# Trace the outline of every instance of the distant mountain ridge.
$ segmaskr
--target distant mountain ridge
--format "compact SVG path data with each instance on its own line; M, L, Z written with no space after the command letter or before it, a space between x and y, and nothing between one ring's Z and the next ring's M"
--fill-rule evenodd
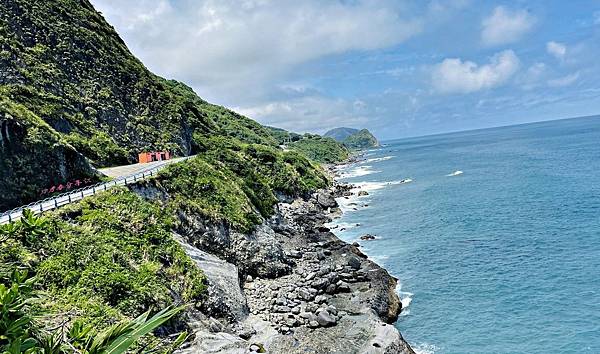
M330 137L340 142L342 142L347 138L352 135L360 131L358 129L346 127L338 127L340 128L335 128L328 131L323 135L326 137Z
M338 127L340 128L335 128L328 131L323 135L326 137L331 137L337 141L342 143L347 147L351 149L362 149L375 147L379 146L379 143L375 136L367 129L359 129L344 127Z

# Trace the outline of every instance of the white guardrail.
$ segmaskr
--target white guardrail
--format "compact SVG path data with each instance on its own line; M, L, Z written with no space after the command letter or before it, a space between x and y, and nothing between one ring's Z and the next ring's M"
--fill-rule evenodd
M38 201L4 212L0 214L0 225L19 220L25 209L31 210L34 214L38 214L64 206L106 190L110 189L116 186L128 185L155 175L161 169L173 162L180 162L188 159L194 156L181 157L175 161L167 160L162 164L153 166L147 169L139 171L130 175L117 178L108 182L101 182L91 186L87 186Z

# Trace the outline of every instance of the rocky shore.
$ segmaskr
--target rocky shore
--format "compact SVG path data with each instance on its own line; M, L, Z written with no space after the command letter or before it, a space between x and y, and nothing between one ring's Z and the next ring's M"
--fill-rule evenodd
M306 200L282 200L275 215L250 235L234 232L225 225L211 225L190 215L180 214L180 225L175 236L182 244L186 251L205 273L209 283L208 296L199 308L188 312L187 321L192 330L193 340L179 351L186 353L246 353L253 352L276 353L398 353L415 354L392 324L401 312L401 303L395 291L397 281L387 271L371 261L355 246L341 241L324 225L341 213L334 198L350 193L350 186L337 184L329 189L319 191Z

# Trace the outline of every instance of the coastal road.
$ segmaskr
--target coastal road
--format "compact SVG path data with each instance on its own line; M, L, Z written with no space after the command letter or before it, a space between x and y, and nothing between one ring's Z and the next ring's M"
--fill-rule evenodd
M170 164L186 160L194 156L175 158L174 159L141 164L126 165L122 166L100 169L99 171L105 175L114 179L108 182L102 182L95 185L82 188L58 195L1 213L0 216L0 225L8 223L19 219L23 215L23 210L27 209L31 210L34 214L38 214L64 206L80 200L86 197L94 195L99 192L108 190L116 186L126 185L134 183L140 180L148 178L155 175L161 169Z
M169 160L157 161L146 163L139 163L135 164L112 167L99 169L100 172L108 177L117 178L128 176L132 176L143 171L149 170L154 168L159 167L184 160L189 157L181 157L175 158Z

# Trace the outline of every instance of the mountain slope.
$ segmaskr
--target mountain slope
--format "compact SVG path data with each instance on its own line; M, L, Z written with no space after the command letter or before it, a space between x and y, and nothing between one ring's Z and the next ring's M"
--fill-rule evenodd
M225 108L205 102L184 84L159 77L148 71L140 61L133 56L115 31L93 7L88 0L56 0L50 1L0 0L0 124L3 129L3 139L0 145L0 177L9 183L0 184L0 211L40 198L41 190L70 180L94 176L93 166L97 167L135 162L137 154L144 150L169 150L176 155L188 155L196 152L198 145L194 138L210 135L235 137L244 142L275 146L277 142L268 129L249 119ZM35 140L42 133L53 137L51 141ZM4 143L10 139L10 146Z
M343 127L339 128L335 128L330 130L323 135L326 137L330 137L343 144L350 149L362 149L375 147L379 146L379 141L366 129L362 129L360 130L352 128Z
M359 130L357 129L345 127L338 127L340 128L335 128L328 131L323 135L326 137L330 137L334 139L339 142L342 142L347 138L353 134L357 133Z
M168 167L152 180L142 181L131 189L117 188L51 212L35 238L11 225L0 226L0 280L17 266L41 277L40 286L51 295L44 305L52 316L69 313L84 321L101 327L116 319L138 315L152 307L163 307L177 301L197 302L205 295L202 275L170 235L187 218L200 224L217 225L224 234L245 237L275 213L277 200L309 196L314 190L328 186L329 180L320 167L298 152L282 150L268 128L228 109L205 102L187 86L153 75L131 54L116 33L86 0L53 0L38 2L19 0L0 0L0 211L39 198L41 188L75 179L98 178L93 167L132 162L141 149L168 149L179 155L198 154L195 158Z
M367 129L363 129L351 135L344 139L343 144L351 149L363 149L375 147L380 146L378 141Z

